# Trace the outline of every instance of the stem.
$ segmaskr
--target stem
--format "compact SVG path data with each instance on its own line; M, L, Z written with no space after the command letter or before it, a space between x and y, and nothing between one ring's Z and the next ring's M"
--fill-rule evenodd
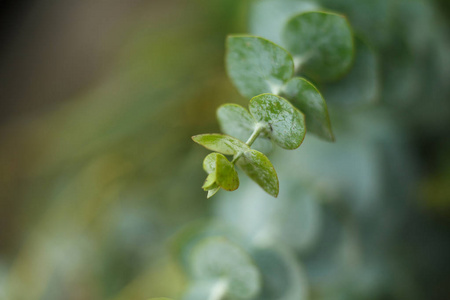
M258 123L254 130L252 134L249 138L246 143L250 148L252 145L261 133L265 126L261 124ZM243 155L243 152L238 152L234 157L231 163L234 164L235 164L238 159Z
M254 131L248 140L247 141L246 143L250 148L251 146L263 130L264 126L258 123Z

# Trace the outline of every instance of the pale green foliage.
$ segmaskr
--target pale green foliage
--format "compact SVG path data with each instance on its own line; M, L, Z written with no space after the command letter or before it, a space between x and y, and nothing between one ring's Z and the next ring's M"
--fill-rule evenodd
M234 155L242 151L246 151L250 148L246 144L239 140L230 136L225 135L221 134L200 134L202 135L197 135L191 138L196 142L201 145L210 150L218 152L227 155Z
M258 122L264 126L264 133L270 137L276 144L285 149L295 149L299 147L303 140L306 132L303 114L299 111L286 100L278 96L270 94L264 94L252 98L249 105L249 111Z
M267 40L258 37L246 36L229 36L227 40L227 51L226 60L227 70L230 78L241 94L246 97L250 98L263 93L270 93L277 94L284 82L292 77L294 70L294 64L291 56L286 50Z
M320 137L330 141L334 141L333 133L326 103L319 91L308 81L302 78L296 77L288 82L283 88L282 95L291 100L293 105L305 114L306 118L306 126L309 131L316 134Z
M281 47L261 38L255 37L231 36L228 40L227 63L229 75L238 90L246 97L252 97L268 92L285 97L305 115L308 130L329 141L334 141L326 103L314 86L305 80L297 77L293 78L293 61L291 56ZM248 128L249 117L242 112L230 111L227 115L219 110L218 117L222 128L231 129L224 132L239 138L245 129L240 130L235 128L241 126ZM228 114L232 116L233 125L226 119ZM242 121L236 121L239 117Z
M272 164L268 158L263 154L257 151L252 149L252 150L244 152L240 159L238 160L237 165L253 180L268 193L273 196L277 198L279 191L279 184L277 175L275 170Z
M352 32L350 26L344 17L333 13L317 12L307 12L296 16L290 19L287 24L283 33L284 42L287 48L293 55L296 69L317 81L330 81L338 79L348 71L352 63L354 50Z
M334 103L344 107L349 106L353 107L365 105L373 103L377 100L380 88L379 77L379 73L376 56L373 50L365 42L357 38L355 40L355 46L356 52L354 64L350 71L338 82L330 83L322 89L326 98L330 103Z
M249 138L258 125L256 121L250 113L246 109L239 105L235 104L224 104L218 108L217 113L217 118L221 129L224 133L237 138L241 140L245 140ZM272 148L272 141L264 136L260 136L253 144L252 147L264 153L270 152Z
M206 191L208 191L208 198L212 197L221 187L225 190L230 191L236 190L239 186L239 179L236 171L233 164L229 162L226 157L219 153L212 153L205 157L203 164L204 169L208 174L208 175L202 188Z
M316 11L321 8L315 0L305 0L301 1L285 0L258 0L256 1L252 1L252 5L250 12L249 28L251 33L268 39L280 45L284 46L282 39L282 32L287 21L292 17L300 13L310 11Z
M204 240L200 243L192 250L191 263L192 276L197 281L205 280L210 281L216 281L219 289L216 293L221 293L222 297L228 295L236 299L251 299L256 296L260 289L260 273L248 254L238 246L223 238L212 237Z
M305 300L309 299L308 294L308 287L306 278L304 273L294 254L286 248L280 246L271 245L271 247L257 247L252 251L252 255L263 276L263 289L261 294L256 300L271 300L275 299L284 300Z
M293 56L285 49L261 37L245 35L234 35L227 38L226 66L229 77L242 96L250 98L249 111L239 105L231 104L222 105L217 111L217 117L222 131L229 135L207 134L194 136L193 140L208 149L233 157L231 164L222 157L213 172L207 167L208 176L202 188L208 192L208 198L215 194L221 187L226 190L235 190L239 182L233 166L237 164L253 180L269 194L275 197L279 194L278 177L272 164L264 154L255 150L250 150L252 146L264 152L269 152L273 142L282 148L290 150L298 148L304 140L307 129L325 140L334 141L327 105L321 94L311 82L299 77L293 77L296 70L316 80L323 81L333 80L344 75L350 67L353 60L353 37L347 20L340 15L323 12L307 12L294 16L288 21L283 32L284 43ZM280 11L284 18L316 5L306 3L300 4L291 2ZM264 10L272 6L279 9L279 3L265 1L260 3ZM274 31L281 30L282 26L278 26ZM288 10L292 3L292 12ZM215 159L220 160L216 154Z

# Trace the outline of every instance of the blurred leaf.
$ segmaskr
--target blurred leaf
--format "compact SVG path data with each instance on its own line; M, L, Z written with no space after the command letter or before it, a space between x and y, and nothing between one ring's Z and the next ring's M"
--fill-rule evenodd
M216 222L198 221L189 224L185 226L172 237L170 243L170 248L174 258L182 268L184 272L190 276L192 275L191 266L189 260L192 255L192 251L197 244L203 239L211 237L225 237L235 243L241 243L240 238L232 228L222 223Z
M320 8L316 1L304 0L292 1L294 0L259 0L255 1L252 1L252 5L250 11L249 29L251 33L268 39L282 46L282 34L283 28L287 21L292 17L303 12L312 11L316 11Z
M286 50L275 44L262 38L250 36L229 36L227 40L227 47L226 62L228 74L230 78L241 94L245 97L250 98L263 93L269 93L278 94L284 82L292 77L294 70L294 64L291 56Z
M350 71L347 75L337 82L324 85L323 92L328 102L334 104L344 107L345 106L361 106L370 104L377 100L380 90L378 67L376 56L373 49L360 39L356 38L355 41L356 54L354 64Z
M237 138L242 141L245 141L251 136L257 125L256 121L246 109L236 104L224 104L218 108L217 112L217 116L222 132L229 135ZM264 153L268 153L272 148L272 142L268 139L261 136L253 143L252 147Z
M264 132L273 139L273 141L281 147L287 149L295 149L299 147L303 140L306 132L304 118L303 114L290 104L287 100L272 94L264 94L252 98L249 105L250 112L260 124L264 124L266 129Z
M196 281L190 284L182 299L185 300L196 300L211 299L215 299L217 293L223 293L222 289L226 288L226 282L219 279L213 280L206 280Z
M320 81L330 81L335 80L344 75L350 68L353 58L353 40L351 28L345 17L336 14L323 12L306 12L289 19L284 31L283 36L287 49L291 52L294 57L296 71L303 73L315 80Z
M250 299L256 296L260 289L260 275L259 271L252 261L249 255L243 250L236 245L224 238L208 238L200 242L193 250L190 262L192 267L193 277L197 280L210 280L215 278L226 281L226 290L225 294L236 299Z
M326 102L318 90L309 82L303 78L295 77L288 82L283 88L282 95L289 99L293 105L299 109L305 115L306 127L308 131L314 133L320 137L330 141L334 141L334 138L332 130Z
M201 145L210 150L218 152L227 155L234 155L240 152L244 152L250 149L244 142L237 139L227 135L219 134L202 134L191 137L195 142Z
M277 198L279 191L279 184L277 174L272 164L268 158L263 154L255 150L249 150L251 151L244 152L240 159L237 161L237 165L254 181L268 193L273 196Z
M243 182L240 196L235 194L231 195L225 195L217 201L216 213L226 222L235 226L245 234L248 240L252 240L252 245L265 246L282 243L294 249L300 253L307 253L316 243L320 235L323 221L322 208L319 203L319 197L309 184L304 184L295 175L291 174L281 180L281 187L283 191L275 202L271 197L253 186Z
M252 252L252 256L260 270L263 277L263 288L261 294L255 299L260 300L271 300L275 299L280 300L308 300L308 286L305 275L302 270L298 261L294 255L286 249L281 247L272 247L270 248L257 248Z

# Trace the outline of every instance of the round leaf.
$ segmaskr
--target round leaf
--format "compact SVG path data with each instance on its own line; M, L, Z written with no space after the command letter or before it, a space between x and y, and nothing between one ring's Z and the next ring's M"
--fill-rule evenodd
M237 139L227 135L219 134L202 134L191 137L195 142L201 145L210 150L218 152L227 155L234 155L240 152L248 151L249 147L245 143Z
M328 84L324 87L323 91L328 103L342 106L353 107L363 106L373 104L379 96L380 88L378 64L374 50L369 47L366 43L359 39L355 39L356 52L355 61L353 67L347 75L337 82ZM308 126L308 119L306 119L307 124Z
M251 136L257 125L256 121L246 109L236 104L226 104L219 107L217 111L217 116L222 132L243 141L247 140ZM253 143L252 147L264 153L268 153L272 148L272 142L266 138L260 137Z
M193 250L190 262L191 264L194 278L198 280L206 280L219 279L228 281L226 294L234 299L250 299L256 296L260 289L260 274L258 270L247 253L236 245L232 243L224 238L207 238L196 246Z
M330 141L334 141L334 136L332 130L326 102L318 90L308 81L302 78L297 77L290 80L283 89L282 95L291 101L291 103L305 114L306 127L308 132L312 132L320 137Z
M203 167L208 174L208 175L202 188L208 192L208 199L212 196L221 188L230 191L236 190L239 186L239 178L234 166L226 157L219 153L212 153L205 157L203 163Z
M299 70L313 79L319 81L328 81L335 80L344 75L349 69L352 63L354 50L353 45L352 31L345 17L333 13L317 12L306 12L291 18L288 22L284 30L283 35L284 43L289 51L293 54L296 65L296 70Z
M273 140L277 144L281 147L287 149L295 149L299 147L303 140L306 132L304 118L303 114L290 104L287 100L272 94L264 94L252 98L249 105L250 112L256 120L266 126L265 134L269 135Z
M192 272L190 263L190 259L192 255L192 252L195 248L197 244L206 238L217 237L226 237L227 239L239 244L241 243L239 235L234 231L234 227L228 226L220 222L215 222L205 221L200 221L192 222L185 226L172 237L170 241L170 249L173 257L185 273L190 277L192 277Z
M294 64L291 56L286 50L275 44L263 38L251 36L229 36L227 40L227 46L226 63L228 74L230 78L240 93L245 97L249 98L264 93L272 93L277 94L285 81L289 80L293 76L294 68Z
M249 150L251 151L244 152L237 162L237 165L254 181L268 193L273 196L277 198L279 191L279 183L278 179L277 174L272 164L268 158L263 154L255 150Z
M219 154L220 153L211 153L207 155L203 161L203 169L209 174L214 173L216 169L216 165L217 157Z
M315 0L303 0L299 1L285 0L260 0L251 2L251 7L249 11L250 15L249 25L251 33L268 39L278 44L282 45L282 41L281 37L283 28L287 21L292 17L303 12L312 11L317 11L319 7Z
M217 157L215 174L216 172L216 182L219 186L225 190L230 191L236 190L239 186L239 180L238 175L233 164L224 156L219 154Z
M270 248L258 248L253 251L252 255L263 276L263 288L257 300L271 300L275 299L286 300L304 300L308 299L308 286L306 276L301 268L300 262L296 259L295 255L285 248L279 246L275 246Z

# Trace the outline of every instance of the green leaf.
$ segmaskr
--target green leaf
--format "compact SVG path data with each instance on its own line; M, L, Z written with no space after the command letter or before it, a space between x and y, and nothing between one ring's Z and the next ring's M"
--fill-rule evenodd
M239 180L238 175L233 164L224 156L219 154L216 161L216 182L219 186L225 190L230 191L236 190L239 186Z
M249 11L250 14L249 19L249 28L251 33L255 35L260 36L272 41L277 44L282 45L282 33L284 26L290 18L303 12L312 11L317 11L319 7L315 0L302 0L298 1L286 0L259 0L257 1L252 1Z
M217 116L221 129L221 131L242 141L245 141L251 136L257 125L257 121L253 117L245 108L239 105L235 104L224 104L218 108L217 112ZM268 153L272 148L272 142L268 139L261 136L253 143L252 147L264 153Z
M353 107L351 108L369 105L375 103L378 98L380 92L380 88L378 64L374 50L368 45L360 39L356 38L355 41L356 53L354 65L348 74L337 82L324 85L323 92L329 104L336 104L340 106Z
M208 199L215 195L220 189L220 188L221 187L217 186L213 188L209 190L208 189L207 197Z
M275 299L284 300L304 300L309 299L308 285L306 276L294 254L286 248L279 246L272 246L274 247L267 248L267 247L254 249L251 254L260 270L263 277L263 288L256 300L271 300Z
M349 24L345 17L333 13L319 12L308 12L295 16L289 20L284 30L283 35L284 42L287 48L293 54L296 69L317 81L330 81L338 79L348 71L352 63L354 51L352 32Z
M272 138L273 141L281 147L287 149L295 149L299 147L303 140L306 132L304 118L303 114L299 111L286 100L278 96L270 94L262 94L251 99L249 106L250 112L257 121L265 126L265 134Z
M268 193L273 196L277 198L279 191L279 183L278 179L277 174L272 164L268 158L263 154L253 149L244 153L237 162L237 165L254 181Z
M161 298L152 298L148 300L173 300L169 298L165 298L159 297Z
M260 274L258 270L247 253L235 244L224 238L212 237L214 238L208 238L202 241L193 249L190 261L194 278L197 280L214 280L212 279L225 280L227 282L225 295L234 299L251 299L257 295L260 289Z
M216 299L218 293L220 295L221 293L226 292L226 280L214 279L216 280L203 280L192 282L188 287L186 291L183 296L182 300L191 300Z
M219 134L202 134L191 137L195 142L201 145L210 150L218 152L227 155L234 155L240 152L248 151L249 147L245 143L237 139L227 135Z
M245 97L250 98L263 93L270 93L277 94L285 81L289 80L293 76L294 68L294 64L291 56L286 50L275 44L263 38L251 36L229 36L227 39L227 46L226 63L228 74L230 78L240 93Z
M295 77L288 82L283 89L282 95L286 98L305 115L306 127L308 131L314 133L320 137L330 141L334 141L334 136L332 130L326 102L318 90L309 82L303 78Z
M221 222L214 222L201 220L190 223L178 231L176 233L170 240L170 248L172 256L178 263L181 268L188 276L192 277L192 272L190 262L193 250L200 241L206 238L217 237L225 237L235 243L241 244L240 233L234 232L234 227L228 226Z
M236 190L239 186L239 178L234 166L226 157L221 154L217 153L212 153L205 157L203 162L203 166L208 175L202 187L205 191L208 191L208 198L212 197L221 187L225 190L230 191Z
M211 153L207 155L203 161L203 169L209 174L214 173L216 169L216 165L217 157L219 154L220 153Z

